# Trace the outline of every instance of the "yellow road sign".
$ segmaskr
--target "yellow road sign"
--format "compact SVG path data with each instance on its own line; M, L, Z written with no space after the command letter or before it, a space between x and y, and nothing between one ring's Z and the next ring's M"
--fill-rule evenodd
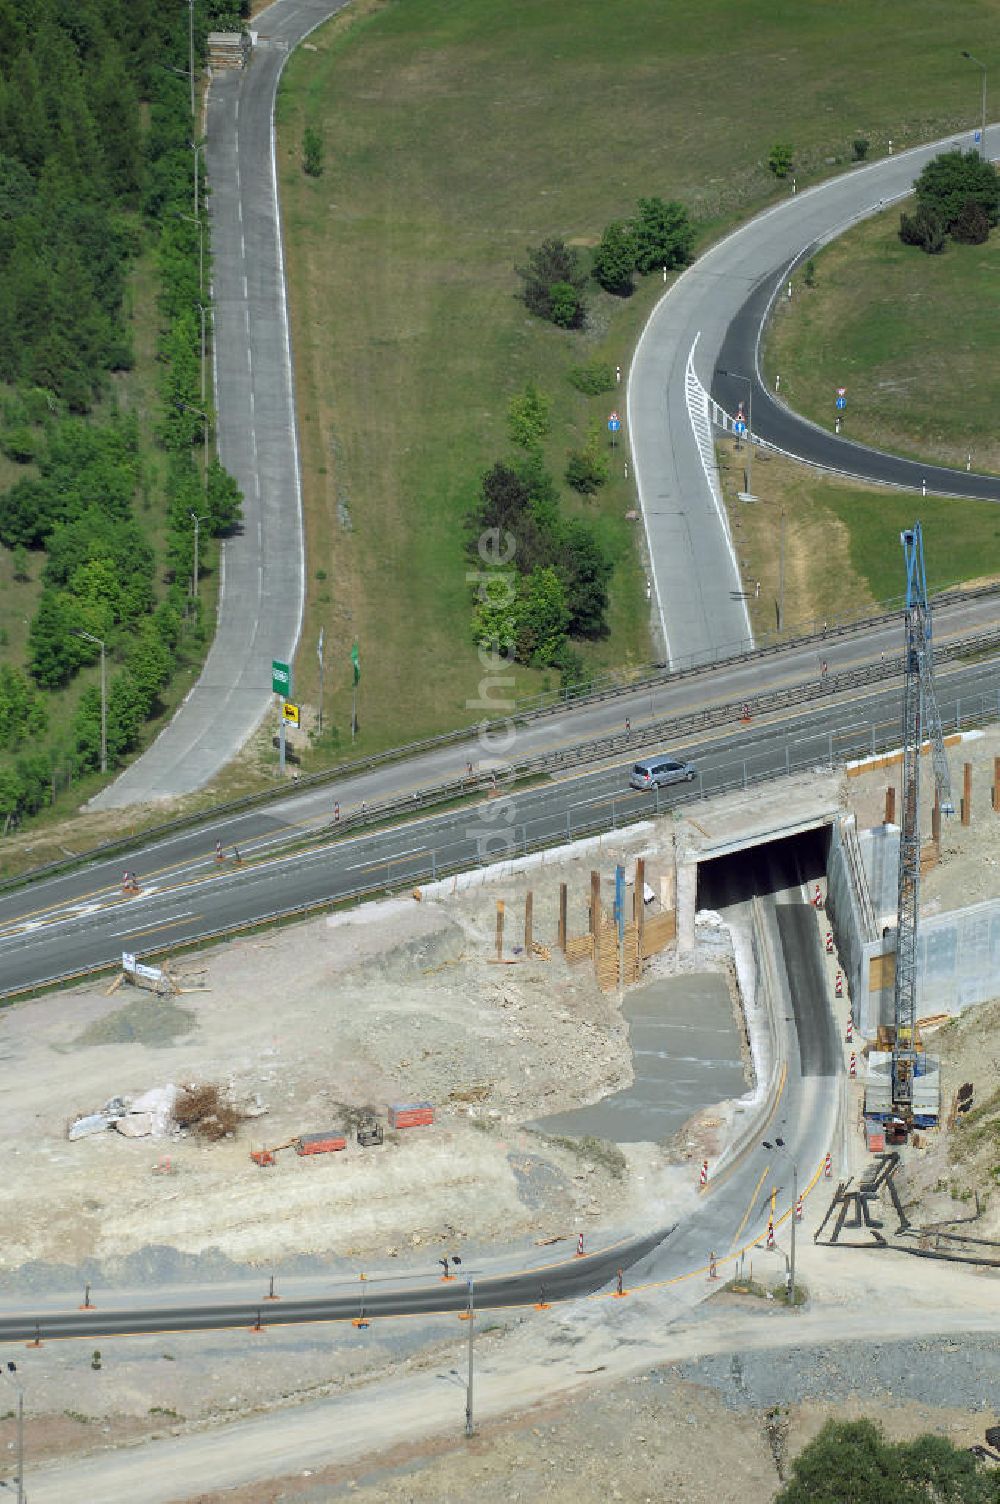
M300 723L300 716L299 705L287 701L283 703L283 718L286 724L298 727Z

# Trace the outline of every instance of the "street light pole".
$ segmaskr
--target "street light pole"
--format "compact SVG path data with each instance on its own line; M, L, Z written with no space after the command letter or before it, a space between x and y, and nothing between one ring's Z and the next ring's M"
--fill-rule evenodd
M987 106L987 66L967 50L963 50L961 55L981 69L982 76L981 81L981 133L980 150L983 161L987 161L986 130Z
M203 516L199 516L191 510L190 515L194 524L194 547L192 581L192 595L197 606L198 600L199 558L199 529L200 523L208 518Z
M785 557L785 537L786 515L783 507L780 516L779 565L777 623L779 633L783 630L784 618Z
M15 1387L18 1396L17 1415L17 1504L25 1504L24 1485L24 1395L22 1383L13 1376L16 1371L16 1364L8 1360L5 1371L0 1368L0 1375Z
M466 1404L466 1422L465 1433L470 1439L474 1434L473 1387L474 1363L474 1281L471 1277L467 1281L468 1295L468 1303L467 1316L469 1329L468 1338L468 1370Z
M196 112L194 66L194 0L189 0L189 67L190 89L190 100L192 121L194 121Z

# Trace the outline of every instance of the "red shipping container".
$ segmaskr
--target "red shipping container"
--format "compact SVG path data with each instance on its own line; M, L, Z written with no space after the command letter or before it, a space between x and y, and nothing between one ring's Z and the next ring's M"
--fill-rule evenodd
M300 1155L309 1155L340 1151L346 1148L346 1138L328 1133L318 1133L299 1137L295 1144L296 1152Z
M389 1109L389 1121L391 1128L404 1128L433 1125L434 1119L434 1110L431 1104L427 1102L391 1105Z

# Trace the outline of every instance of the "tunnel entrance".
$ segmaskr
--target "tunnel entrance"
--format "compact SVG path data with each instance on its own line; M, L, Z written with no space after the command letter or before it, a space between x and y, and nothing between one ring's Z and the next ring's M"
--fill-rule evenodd
M824 893L830 842L830 826L823 824L769 841L762 841L698 862L696 908L721 911L758 897L772 907L794 1018L802 1077L836 1075L841 1051L829 1002L829 986L815 911L808 900L817 882Z

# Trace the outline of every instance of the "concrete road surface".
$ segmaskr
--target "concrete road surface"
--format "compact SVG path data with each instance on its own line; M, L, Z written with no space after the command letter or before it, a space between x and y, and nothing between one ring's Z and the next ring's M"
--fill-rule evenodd
M913 181L927 161L944 149L972 147L971 133L962 133L852 170L790 198L753 219L707 251L677 281L654 310L640 339L628 383L628 430L645 527L657 615L665 653L673 663L699 654L704 662L734 649L752 635L743 602L733 597L741 585L715 473L708 398L729 328L758 286L773 279L807 248L814 248L909 192ZM733 404L747 397L747 382L735 378L715 389L720 401ZM1000 126L986 133L989 155L1000 155ZM746 350L738 376L751 378L755 369ZM856 454L848 467L859 473Z
M245 497L243 531L223 545L221 589L216 636L201 675L173 719L149 749L90 804L95 808L118 807L184 794L203 786L233 757L260 722L271 701L271 659L291 662L298 642L304 599L304 550L294 392L273 139L273 105L282 67L294 45L344 4L346 0L279 0L255 19L259 39L247 71L222 71L212 79L207 102L206 160L214 264L212 290L215 331L215 398L219 458L235 476Z

